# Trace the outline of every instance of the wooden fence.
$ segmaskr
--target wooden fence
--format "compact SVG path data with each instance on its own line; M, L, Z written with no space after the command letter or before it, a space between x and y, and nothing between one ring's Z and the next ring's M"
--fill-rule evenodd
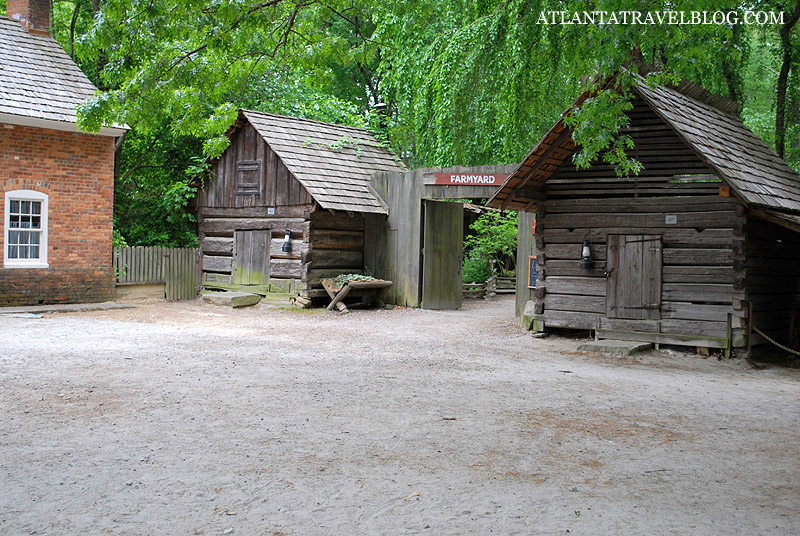
M481 298L486 297L487 293L487 283L472 283L466 284L462 284L462 298Z
M123 285L153 283L165 283L166 300L179 300L192 299L196 297L201 279L199 260L201 250L193 248L138 247L120 247L114 248L113 262L118 285Z
M495 275L489 278L485 283L476 283L462 284L462 294L463 298L489 298L493 297L497 294L512 293L516 292L516 279L512 277L499 277Z
M499 294L506 294L504 293L512 294L516 292L516 277L508 277L492 276L496 278L496 288L495 292Z

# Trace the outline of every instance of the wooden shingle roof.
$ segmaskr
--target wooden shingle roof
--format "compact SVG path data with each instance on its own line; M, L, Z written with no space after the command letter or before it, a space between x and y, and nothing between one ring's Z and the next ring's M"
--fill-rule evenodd
M275 115L256 111L242 110L241 115L248 120L278 156L284 164L323 209L387 214L386 206L370 185L371 177L377 172L403 170L403 166L392 152L379 144L372 134L363 129L298 118Z
M784 211L800 212L800 176L781 159L734 114L735 108L727 99L714 99L699 93L696 85L683 83L676 88L660 86L650 87L642 77L636 76L633 89L720 178L727 183L742 200L750 205ZM524 191L538 191L550 175L566 162L577 149L562 117L520 164L489 201L490 206L524 210L534 204ZM574 103L578 107L590 96L586 92Z
M642 80L638 80L635 89L651 106L656 113L675 130L682 139L746 202L756 206L800 212L800 176L743 123L739 117L726 113L714 106L692 99L673 89L666 87L650 87Z
M19 22L5 17L0 17L0 122L4 122L74 131L77 122L76 107L93 96L97 89L54 39L50 36L27 32ZM125 127L101 129L100 134L111 135L120 135Z

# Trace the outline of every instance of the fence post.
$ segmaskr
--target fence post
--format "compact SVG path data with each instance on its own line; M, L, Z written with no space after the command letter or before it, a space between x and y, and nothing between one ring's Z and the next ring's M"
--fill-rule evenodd
M485 299L490 299L496 295L497 285L497 275L492 275L486 282L486 292Z

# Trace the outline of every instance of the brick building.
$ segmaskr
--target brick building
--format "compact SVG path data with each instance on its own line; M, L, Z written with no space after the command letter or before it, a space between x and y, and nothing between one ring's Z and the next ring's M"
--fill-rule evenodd
M0 236L0 306L103 301L114 298L114 276L112 266L112 228L115 137L122 135L124 128L105 128L96 134L83 133L77 130L76 106L94 94L96 89L49 33L50 0L8 0L7 17L0 17L0 221L2 225Z

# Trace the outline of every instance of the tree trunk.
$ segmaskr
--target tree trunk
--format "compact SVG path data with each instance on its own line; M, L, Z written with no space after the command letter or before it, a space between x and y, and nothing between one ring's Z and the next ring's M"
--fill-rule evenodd
M77 0L75 3L75 6L71 21L70 28L69 53L70 57L75 60L74 51L75 29L81 5L81 0Z
M789 15L789 20L781 27L780 32L781 47L783 54L782 63L777 82L775 129L775 140L776 152L781 159L785 158L786 107L786 99L789 74L794 55L791 40L791 34L800 17L800 2L795 5L794 9Z

